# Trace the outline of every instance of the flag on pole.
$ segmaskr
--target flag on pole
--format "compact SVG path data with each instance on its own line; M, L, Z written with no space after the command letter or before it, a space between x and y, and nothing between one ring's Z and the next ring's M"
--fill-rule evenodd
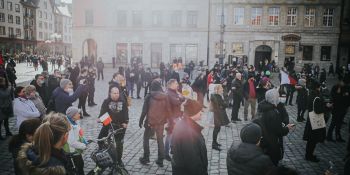
M286 84L296 85L297 83L297 82L294 78L289 75L288 74L288 73L282 70L280 70L281 78L281 85Z
M100 120L103 124L105 126L109 125L112 121L112 120L109 114L107 113L106 113L100 117Z

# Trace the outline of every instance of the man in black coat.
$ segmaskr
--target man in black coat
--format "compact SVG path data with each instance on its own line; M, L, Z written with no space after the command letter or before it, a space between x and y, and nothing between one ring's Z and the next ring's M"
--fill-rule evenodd
M274 167L274 166L271 160L268 156L264 154L263 150L259 147L262 135L261 129L259 125L251 123L243 127L240 133L241 138L242 142L237 148L233 143L231 147L228 152L226 162L227 160L227 169L229 175L236 175L240 174L249 175L265 175L270 169Z
M205 140L201 132L203 127L199 125L195 122L201 120L201 115L202 105L194 100L187 100L184 105L184 115L179 120L176 124L173 131L172 144L172 150L173 154L172 161L172 167L173 175L208 175L208 164L207 151L206 147Z
M100 59L99 57L99 61L96 63L98 78L99 81L100 79L100 74L102 78L103 81L104 79L104 73L103 75L104 64L101 57Z
M144 88L145 88L144 92L144 96L145 98L147 94L151 92L149 92L150 90L150 86L152 82L152 73L150 68L147 68L147 71L145 71L143 77L144 77L143 82L144 80Z
M39 96L40 96L42 100L45 105L46 106L48 102L49 99L47 97L48 93L47 95L47 89L45 83L45 78L42 74L38 74L35 76L35 80L33 80L30 84L35 86L36 90L39 94Z
M56 69L55 71L54 69L54 74L50 75L49 74L48 83L48 99L49 101L51 97L53 92L56 88L60 86L60 81L62 76L61 75L60 71Z
M238 118L238 114L241 102L243 98L243 92L242 87L243 89L242 77L241 73L236 73L236 77L233 81L232 84L231 91L233 98L233 104L231 116L231 121L233 122L240 121L242 120Z

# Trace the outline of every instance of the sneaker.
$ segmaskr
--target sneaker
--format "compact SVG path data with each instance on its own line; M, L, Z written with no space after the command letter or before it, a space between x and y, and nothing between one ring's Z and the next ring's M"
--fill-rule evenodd
M166 155L165 158L165 160L170 161L171 161L171 157L168 155Z
M150 162L149 158L140 157L139 159L140 163L144 165L148 165L149 162L150 164Z
M160 159L156 160L155 162L159 167L163 167L164 165L163 164L163 160L158 160Z

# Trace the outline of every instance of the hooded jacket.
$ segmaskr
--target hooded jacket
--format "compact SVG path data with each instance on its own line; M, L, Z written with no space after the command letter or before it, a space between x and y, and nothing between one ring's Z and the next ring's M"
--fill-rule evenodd
M168 117L170 113L170 107L168 99L168 95L166 93L159 91L150 91L152 92L148 95L146 97L143 107L140 120L142 122L144 119L146 115L147 117L145 124L149 124L150 126L154 126L164 124L167 122Z
M234 145L232 145L228 152L226 162L227 160L227 166L228 174L231 175L237 175L241 174L248 175L265 175L268 170L274 166L271 160L268 156L264 154L263 150L259 147L253 144L245 143L241 143L236 149Z
M38 154L30 143L25 143L22 147L18 154L17 160L21 175L65 175L67 174L66 169L67 161L65 157L63 152L58 150L53 149L52 152L51 157L48 162L47 164L43 165L40 166L40 159Z

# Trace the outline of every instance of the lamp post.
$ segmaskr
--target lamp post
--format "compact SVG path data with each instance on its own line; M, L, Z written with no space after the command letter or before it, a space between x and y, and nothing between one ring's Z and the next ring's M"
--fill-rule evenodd
M225 30L224 17L224 0L222 0L222 11L221 18L220 33L220 49L219 64L223 64L224 56L225 58L224 51L224 34Z

